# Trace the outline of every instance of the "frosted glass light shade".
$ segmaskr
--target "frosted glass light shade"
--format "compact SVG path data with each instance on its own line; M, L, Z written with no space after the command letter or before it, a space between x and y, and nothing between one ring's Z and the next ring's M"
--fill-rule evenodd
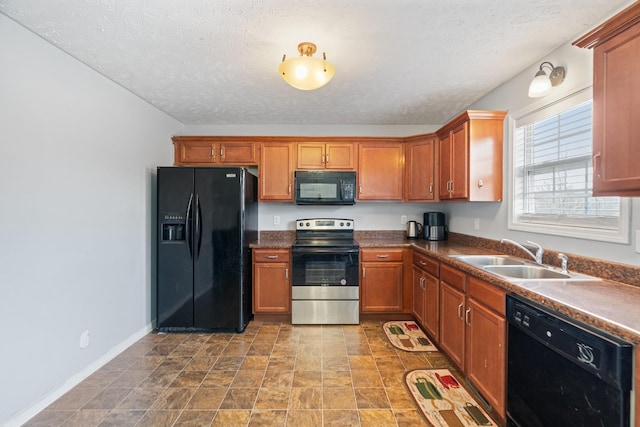
M546 74L543 70L539 70L536 74L534 78L531 82L529 87L528 94L529 97L541 97L547 95L551 91L552 85L550 80Z
M295 88L302 90L313 90L322 87L332 79L335 73L335 67L325 59L315 58L311 56L315 51L315 45L306 42L299 45L300 56L283 60L279 66L279 72L281 76L287 83Z

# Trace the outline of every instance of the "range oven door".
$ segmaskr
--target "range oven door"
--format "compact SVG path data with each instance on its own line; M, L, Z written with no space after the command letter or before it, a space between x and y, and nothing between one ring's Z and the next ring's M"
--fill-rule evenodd
M359 324L359 288L358 284L359 270L359 253L357 248L293 248L292 249L292 324Z
M292 247L292 286L320 286L324 287L329 286L358 286L359 276L359 248L352 248Z

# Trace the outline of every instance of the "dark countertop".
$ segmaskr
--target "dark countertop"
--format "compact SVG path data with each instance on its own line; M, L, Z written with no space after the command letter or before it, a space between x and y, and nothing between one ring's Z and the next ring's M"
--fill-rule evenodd
M421 239L406 239L402 234L392 233L356 232L356 238L361 248L392 247L412 248L508 291L515 293L542 304L575 319L620 337L634 344L640 344L640 287L605 279L598 281L582 280L564 281L508 281L450 256L457 255L473 255L505 253L495 250L494 246L488 245L491 249L470 245L462 239L441 241L428 241ZM273 234L261 234L260 241L251 245L252 248L289 248L295 238L295 232L273 232ZM596 275L592 273L578 270L578 273ZM638 274L631 265L631 274Z

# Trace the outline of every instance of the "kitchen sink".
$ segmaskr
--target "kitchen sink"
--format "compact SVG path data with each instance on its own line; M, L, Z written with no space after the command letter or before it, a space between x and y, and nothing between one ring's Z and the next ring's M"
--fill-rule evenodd
M519 282L524 281L551 281L602 280L598 278L572 272L565 272L546 266L506 255L456 255L450 257L482 269L488 272L499 276L505 279Z
M528 280L558 280L562 281L571 280L601 280L599 278L571 272L564 272L540 265L534 264L526 263L523 265L489 265L482 267L486 271L498 275L504 278L511 279L515 281Z
M499 275L505 277L517 279L568 279L572 277L570 273L564 273L546 268L546 267L534 265L523 265L513 266L499 265L501 266L492 265L483 267L485 270Z
M482 266L480 267L497 265L501 266L504 265L508 266L517 265L524 265L525 261L512 257L505 255L458 255L452 257L458 260L464 262L477 266Z

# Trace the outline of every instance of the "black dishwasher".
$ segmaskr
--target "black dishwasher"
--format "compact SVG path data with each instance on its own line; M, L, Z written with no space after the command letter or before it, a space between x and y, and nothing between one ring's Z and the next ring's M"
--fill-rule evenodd
M576 321L519 296L507 295L508 344L507 411L508 426L527 427L572 426L591 427L630 426L630 411L633 353L632 345L619 338Z

